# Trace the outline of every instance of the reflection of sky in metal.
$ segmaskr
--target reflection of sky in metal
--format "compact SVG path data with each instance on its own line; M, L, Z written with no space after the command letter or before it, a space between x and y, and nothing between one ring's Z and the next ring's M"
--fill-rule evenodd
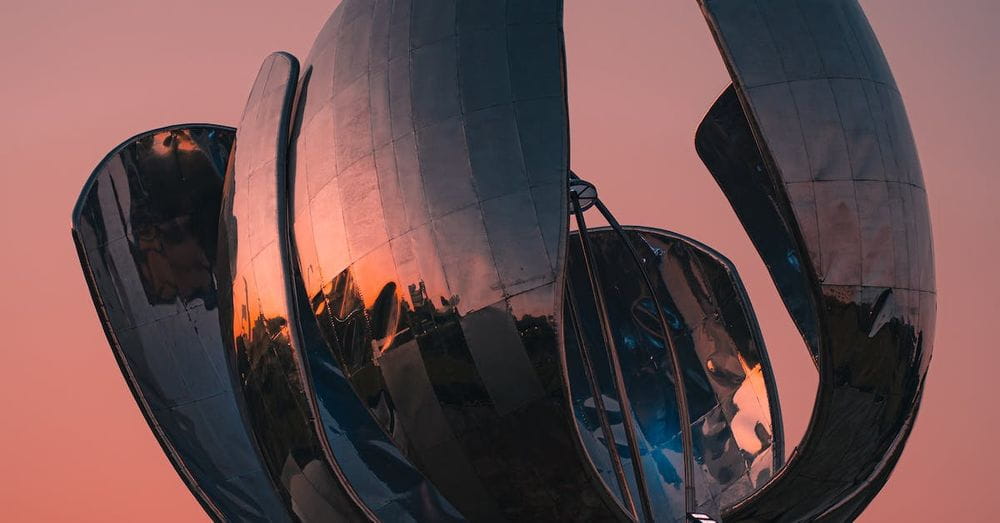
M644 229L633 234L644 250L641 258L654 261L647 267L683 361L690 414L695 430L696 491L699 511L717 513L718 504L743 497L766 481L784 456L772 453L773 431L771 406L774 385L764 381L772 378L764 371L763 345L741 285L728 261L696 243L673 234ZM607 228L590 231L596 254L631 403L639 432L648 486L657 514L683 506L681 470L682 447L679 435L676 401L669 377L669 362L658 323L651 323L651 302L619 238ZM580 344L573 330L581 329L594 361L616 444L614 459L622 460L631 489L636 489L624 430L603 344L595 326L587 280L581 272L579 247L571 241L568 284L574 286L580 324L566 332L567 362L577 421L590 456L609 488L620 494L607 452L608 443L598 422L594 404L579 361Z
M662 311L678 339L694 431L699 509L713 514L738 502L726 518L849 517L863 508L886 479L908 435L929 357L935 304L932 255L922 179L902 105L876 42L855 2L831 0L808 5L705 3L706 14L734 74L735 86L721 97L699 131L698 149L744 221L822 372L816 419L796 460L759 494L755 494L782 459L779 416L763 345L736 275L706 275L706 265L668 262L659 274L667 306L660 312L620 284L607 292L620 302L609 311L627 382L620 406L606 371L599 376L601 402L575 383L559 332L571 339L560 306L565 240L566 115L560 2L512 4L502 11L487 6L347 0L320 33L299 86L297 68L276 55L266 62L248 103L227 191L220 267L213 267L216 237L204 237L206 206L160 198L153 173L171 175L173 158L202 153L204 144L186 130L154 132L148 154L164 162L114 197L98 184L103 204L129 216L121 237L98 239L109 231L76 231L123 265L103 268L115 278L135 264L138 275L106 313L137 311L140 288L149 304L215 309L214 270L221 278L222 337L231 344L248 420L270 477L289 509L303 519L387 517L398 509L423 518L444 507L423 502L443 494L467 517L586 519L623 514L605 490L651 490L657 517L681 518L677 405L664 370L665 347L648 320ZM614 486L603 454L615 462L638 460L650 485ZM858 426L879 425L874 435L839 434L829 419ZM590 411L604 403L613 428L596 431ZM213 501L182 462L178 467L210 510ZM91 276L95 296L112 296L97 269ZM406 484L377 485L389 470L402 471ZM163 219L161 205L190 206L191 212ZM289 185L285 183L285 136L291 133ZM581 462L574 446L578 435L594 463ZM580 338L599 346L589 321ZM156 399L133 379L141 403ZM650 252L676 257L677 250L661 244ZM577 428L559 417L575 408ZM132 167L113 163L111 180ZM745 171L768 180L747 185ZM171 437L150 421L168 448ZM123 337L136 325L114 325ZM173 459L184 461L184 451L167 450ZM766 38L747 37L773 25ZM828 464L833 454L855 457ZM712 285L727 278L733 289ZM833 475L833 487L816 479Z
M606 513L604 497L575 455L572 429L564 422L554 321L557 298L554 269L564 228L565 120L558 2L514 3L501 10L490 4L376 3L344 2L324 28L306 64L293 143L292 217L300 271L323 339L382 428L468 518L575 519ZM582 506L581 497L596 501Z

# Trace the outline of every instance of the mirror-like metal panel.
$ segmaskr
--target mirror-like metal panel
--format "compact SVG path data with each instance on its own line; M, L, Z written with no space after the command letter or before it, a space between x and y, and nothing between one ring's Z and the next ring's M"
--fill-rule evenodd
M711 111L698 134L699 152L730 198L777 281L779 291L818 358L820 386L810 428L794 456L770 484L723 514L726 521L797 521L805 519L843 520L857 515L878 492L901 453L916 414L931 353L936 308L932 241L922 174L903 105L884 56L856 0L775 1L700 0L703 9L732 74L735 90L724 95ZM801 266L803 278L789 282L778 253L786 247ZM752 223L751 208L765 209L764 216L780 227L767 233ZM755 177L757 188L754 202L737 195L738 186Z
M219 275L222 331L233 358L249 422L273 482L278 485L288 511L302 521L363 521L374 519L357 498L337 464L330 456L314 426L313 408L299 358L294 326L290 320L291 301L281 236L286 154L289 125L298 73L298 60L284 53L274 53L265 60L252 89L237 134L226 178L219 230L221 248Z
M73 214L73 233L88 284L110 344L133 395L168 458L211 517L220 520L261 521L287 521L284 510L265 471L241 415L219 327L218 296L213 274L216 264L216 234L224 174L234 136L233 128L204 124L190 124L163 128L136 135L112 151L97 167L83 189Z
M785 194L778 185L772 183L744 116L734 89L731 85L719 98L697 130L695 144L697 152L724 192L765 262L784 302L805 340L814 360L818 365L817 303L811 289L811 283L804 260L809 256L797 239L792 217L784 211ZM801 234L814 234L811 230Z
M232 285L232 306L223 306L224 320L230 320L235 354L249 414L257 439L266 450L272 475L283 487L289 507L301 520L366 518L388 521L445 521L458 518L454 510L392 444L359 401L336 361L331 358L318 332L293 264L288 223L286 151L298 70L297 61L289 55L278 52L265 61L251 95L237 135L222 216L222 237L226 239ZM362 193L372 188L359 184Z
M659 303L669 324L670 334L679 353L694 435L695 481L698 512L718 515L719 507L742 499L765 483L783 463L782 430L774 378L751 306L733 265L718 253L701 244L677 234L647 228L625 227L625 231L646 266L638 267L618 234L609 228L589 229L588 233L601 282L639 438L643 469L656 521L685 521L681 443L670 356L653 303ZM575 416L590 456L608 486L621 496L612 468L614 459L621 462L632 491L636 488L620 407L605 346L598 325L593 294L583 261L577 231L570 236L567 289L574 297L565 301L567 362ZM600 421L600 407L587 380L590 366L611 426L613 448ZM656 301L650 295L639 270L647 273L656 293ZM589 355L583 354L581 340Z
M566 229L567 131L562 66L561 1L511 2L502 8L478 2L345 0L320 33L308 59L292 146L294 158L292 218L299 268L313 312L331 357L343 370L366 407L403 451L467 519L566 520L621 518L626 516L586 461L570 411L559 346L561 283L558 278Z

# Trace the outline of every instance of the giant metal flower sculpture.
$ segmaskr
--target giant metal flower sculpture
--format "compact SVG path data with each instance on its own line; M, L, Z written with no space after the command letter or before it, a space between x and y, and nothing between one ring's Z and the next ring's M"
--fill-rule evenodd
M205 124L178 125L137 135L109 153L87 182L73 215L74 236L100 318L128 384L168 457L213 519L274 521L411 520L840 521L857 515L885 483L912 427L931 351L935 308L932 246L922 175L900 96L875 38L856 0L700 0L733 79L695 134L697 151L729 199L765 262L820 371L820 387L809 431L786 464L773 375L752 309L731 262L692 239L657 229L620 226L591 185L570 171L561 1L344 0L324 27L303 67L285 52L266 58L237 129ZM611 227L588 229L584 217L593 208Z

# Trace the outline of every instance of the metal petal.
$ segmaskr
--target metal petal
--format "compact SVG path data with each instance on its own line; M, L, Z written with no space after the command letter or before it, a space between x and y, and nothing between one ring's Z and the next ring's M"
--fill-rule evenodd
M729 197L768 266L789 309L816 358L820 373L820 386L811 424L795 455L772 482L722 515L725 521L829 519L836 522L856 516L880 490L904 446L917 411L932 344L935 287L930 227L920 166L898 90L868 22L856 0L775 1L701 0L702 7L733 75L734 88L719 99L699 131L699 152ZM793 258L802 271L788 270Z
M273 488L242 416L219 325L218 294L213 276L217 263L216 234L224 174L234 136L233 128L206 124L185 124L141 133L118 146L100 163L86 183L73 214L73 233L86 279L113 352L136 401L170 461L209 514L219 520L287 521L287 516Z

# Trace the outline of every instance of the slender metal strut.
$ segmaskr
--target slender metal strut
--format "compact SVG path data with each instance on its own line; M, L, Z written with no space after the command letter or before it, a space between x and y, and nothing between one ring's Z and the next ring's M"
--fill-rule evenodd
M671 356L674 379L674 385L678 406L678 413L683 451L684 484L685 496L685 509L687 514L692 514L695 508L696 496L693 478L693 439L690 416L682 368L678 351L669 330L669 326L653 285L643 267L642 261L624 230L600 199L595 199L595 206L621 238L636 263L640 268L640 272L656 309L664 340Z
M665 345L670 355L683 451L683 467L685 512L689 518L695 513L696 495L694 480L693 436L681 360L661 304L651 280L645 270L643 261L623 228L599 198L593 185L582 180L571 171L571 185L570 198L573 212L577 222L585 266L592 289L605 343L607 347L621 403L621 407L644 514L648 521L652 521L651 507L646 488L632 418L631 405L628 400L617 351L607 314L606 304L582 211L594 205L623 242L636 264L655 307ZM571 297L571 313L576 315L576 309ZM585 204L581 205L581 197L585 198Z
M607 313L606 301L589 239L585 220L578 196L575 192L570 191L570 199L578 226L584 264L594 295L595 304L604 342L607 348L619 400L626 436L628 441L633 470L642 507L644 521L653 521L652 509L642 466L639 444L634 424L632 411L616 346Z
M567 303L570 310L570 319L584 366L585 374L593 396L600 425L606 441L613 468L624 500L628 509L636 516L636 508L617 449L617 445L607 414L605 403L596 376L590 351L579 324L579 315L572 285L567 285L566 290Z

